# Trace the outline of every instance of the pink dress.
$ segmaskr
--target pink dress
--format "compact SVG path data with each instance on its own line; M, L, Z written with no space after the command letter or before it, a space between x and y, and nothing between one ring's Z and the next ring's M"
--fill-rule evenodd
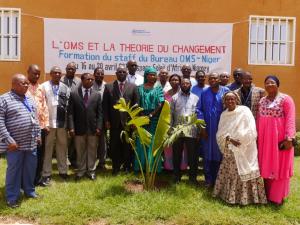
M269 100L266 96L262 98L259 103L259 110L257 120L258 142L258 158L261 175L265 180L265 187L268 200L277 203L282 203L283 199L288 196L290 189L290 178L293 174L293 166L294 148L287 150L279 150L278 143L285 139L287 137L295 137L295 106L291 97L285 94L279 93L273 101Z
M164 168L167 170L173 170L173 162L172 157L173 159L173 154L172 147L166 147L164 151ZM181 168L181 170L186 170L188 165L187 157L187 153L186 149L184 149L182 157ZM172 96L167 92L165 92L164 96L166 101L171 102L172 98Z

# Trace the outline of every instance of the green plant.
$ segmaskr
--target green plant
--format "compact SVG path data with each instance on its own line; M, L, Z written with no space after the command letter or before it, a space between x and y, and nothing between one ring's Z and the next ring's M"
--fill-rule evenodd
M171 114L169 102L165 101L161 111L157 125L156 130L153 137L152 136L143 126L147 125L150 121L149 117L145 116L138 116L144 109L136 105L130 107L130 103L126 103L124 98L121 98L114 108L119 110L122 112L126 112L130 115L130 120L126 124L125 128L120 135L125 137L126 142L130 143L135 153L137 161L138 161L142 177L144 183L145 189L149 190L154 188L154 184L159 163L161 156L165 147L171 145L179 137L189 132L192 127L197 126L200 128L205 128L205 121L197 119L196 114L182 118L186 120L184 125L179 125L174 128L170 128ZM139 138L143 148L145 159L145 173L136 149L136 139ZM146 148L150 146L152 138L153 138L153 144L151 149L149 149L153 156L154 162L151 162L148 156ZM134 131L130 133L129 131L134 126Z

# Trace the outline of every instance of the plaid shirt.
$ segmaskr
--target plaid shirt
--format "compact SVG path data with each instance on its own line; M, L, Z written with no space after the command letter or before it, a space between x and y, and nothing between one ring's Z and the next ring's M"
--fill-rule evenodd
M254 117L256 120L256 114L257 116L259 102L261 98L265 96L265 90L261 88L257 87L256 87L253 85L252 84L251 91L251 97L250 95L251 101L251 105L250 110L251 110ZM241 87L235 91L241 99L242 98L242 94Z

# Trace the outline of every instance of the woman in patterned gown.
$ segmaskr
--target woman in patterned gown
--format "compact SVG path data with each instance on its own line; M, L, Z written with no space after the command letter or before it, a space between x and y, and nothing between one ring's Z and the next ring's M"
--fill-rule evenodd
M250 109L245 106L237 105L239 103L239 99L236 93L232 92L228 92L223 96L225 107L227 108L221 115L217 135L217 142L223 157L216 181L213 193L213 197L219 197L229 204L234 204L245 205L253 203L258 204L267 202L265 194L263 179L261 178L258 164L256 140L257 134L255 121Z

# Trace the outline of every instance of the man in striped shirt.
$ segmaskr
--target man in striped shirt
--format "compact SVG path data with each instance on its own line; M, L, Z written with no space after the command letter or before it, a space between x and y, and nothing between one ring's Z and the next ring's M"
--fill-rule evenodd
M38 120L36 107L32 98L25 95L28 89L29 81L23 74L15 74L12 79L12 89L11 91L0 96L0 138L1 144L6 146L7 153L7 157L6 190L6 198L8 206L14 208L18 207L17 203L20 196L20 189L22 188L26 196L30 198L36 198L37 196L34 184L35 173L37 162L37 146L40 141L40 128Z

